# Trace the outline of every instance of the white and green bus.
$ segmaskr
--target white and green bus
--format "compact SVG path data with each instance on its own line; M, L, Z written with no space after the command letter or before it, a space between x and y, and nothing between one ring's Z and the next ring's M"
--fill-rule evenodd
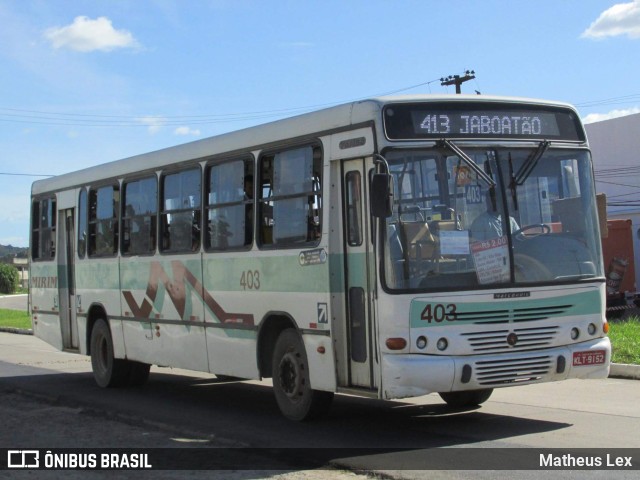
M477 405L487 400L494 388L578 378L602 378L608 375L611 351L605 314L605 286L592 163L585 133L576 110L567 104L503 97L419 95L358 101L38 181L32 187L30 291L34 334L60 349L91 356L95 381L102 387L141 385L148 379L150 365L170 366L243 379L272 378L276 400L285 417L302 420L327 412L335 391L387 400L437 393L451 406Z

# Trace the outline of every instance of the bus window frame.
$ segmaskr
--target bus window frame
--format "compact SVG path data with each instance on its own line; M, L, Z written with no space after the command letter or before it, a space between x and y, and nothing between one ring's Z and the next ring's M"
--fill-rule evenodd
M325 187L324 168L325 154L322 143L318 138L313 141L290 145L284 147L265 150L261 152L256 161L256 170L257 176L254 176L254 189L257 195L255 201L256 206L255 235L256 242L260 250L278 250L307 249L319 246L322 240L323 229L327 227L323 224ZM317 239L313 241L280 243L274 241L264 242L264 221L263 209L265 204L269 204L273 209L273 202L304 197L317 196L320 200L320 205L318 209L319 229ZM271 157L271 161L275 160L277 154L310 147L312 158L312 190L300 193L281 195L273 195L274 182L272 177L268 196L263 196L267 184L263 183L264 175L263 162L267 157ZM314 156L317 149L320 156L318 172L313 171ZM319 190L313 190L314 185L319 182ZM319 173L319 177L315 177L315 173ZM271 172L273 176L273 165ZM273 211L271 216L273 220Z
M89 241L89 197L88 186L84 185L78 188L77 213L77 224L76 241L77 259L83 259L87 258ZM84 212L81 200L83 192L85 196ZM84 232L84 239L81 238L82 233L83 221L86 228ZM82 244L82 254L80 247Z
M208 161L204 166L202 195L203 199L202 206L202 230L204 233L201 238L203 250L208 253L242 251L247 251L251 250L256 239L256 168L256 159L251 153L241 155L221 157ZM251 207L250 241L245 243L241 246L236 246L224 248L218 247L211 247L211 235L209 227L209 212L216 209L231 207L245 205L245 216L247 206ZM244 170L243 185L246 185L246 180L249 174L253 177L253 189L250 198L244 198L243 200L228 202L210 203L209 197L212 192L210 177L212 169L219 166L240 161L244 163ZM245 222L245 237L247 227Z
M143 256L153 256L158 252L159 246L158 237L159 239L160 205L160 181L156 172L146 173L142 172L138 175L121 178L120 199L120 254L122 257ZM131 253L123 251L125 230L124 229L124 223L126 219L145 217L155 217L154 247L152 251L141 253ZM155 212L151 215L136 215L129 217L125 217L126 199L126 185L135 182L146 180L151 178L155 179L156 187Z
M157 214L158 218L157 225L158 232L157 243L157 250L162 255L180 255L199 253L202 251L203 241L202 231L203 227L203 170L201 162L190 163L171 168L163 169L159 176L158 205L158 210ZM183 213L188 211L199 212L200 216L197 223L192 223L192 229L194 225L199 229L198 238L198 246L194 250L193 243L191 249L173 249L163 248L163 239L164 235L163 222L163 216L172 213ZM167 176L183 173L190 170L198 170L200 185L197 208L185 208L169 210L165 208L165 180Z
M30 241L31 261L38 262L52 261L56 259L57 247L57 198L55 194L50 194L34 197L31 202L31 221L30 232L31 236ZM51 224L46 227L42 227L42 202L46 200L52 205L51 220ZM40 255L42 250L41 245L43 239L41 233L46 230L50 231L51 248L47 250L49 252L49 256L45 258ZM36 204L38 205L38 218L37 225L34 224L34 219ZM34 255L34 242L37 236L38 245L37 252L37 256Z
M121 182L118 180L112 180L87 186L87 241L86 254L88 258L113 258L119 255L120 245L120 226ZM113 253L103 254L92 252L91 247L91 226L96 225L99 221L96 210L96 218L92 221L91 214L91 194L93 190L97 191L107 187L111 187L113 192L117 192L117 205L112 206L116 217L111 217L111 220L115 226L116 231L113 236L115 243Z

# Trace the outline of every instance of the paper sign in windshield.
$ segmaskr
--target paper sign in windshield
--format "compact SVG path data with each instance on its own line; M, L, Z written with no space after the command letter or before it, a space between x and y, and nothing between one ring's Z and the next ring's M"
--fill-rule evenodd
M444 255L469 255L469 232L465 230L459 231L446 231L444 230L439 232L440 238L440 253Z
M507 237L503 236L497 238L472 243L471 248L479 283L486 284L505 282L509 280L508 250Z

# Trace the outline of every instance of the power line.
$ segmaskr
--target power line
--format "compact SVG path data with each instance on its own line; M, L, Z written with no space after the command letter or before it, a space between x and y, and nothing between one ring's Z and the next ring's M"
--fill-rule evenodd
M596 182L606 184L620 186L632 188L636 188L637 190L638 186L636 185L632 185L619 183L606 181L597 179Z
M606 99L590 101L579 103L575 103L575 106L580 107L590 107L606 105L614 104L629 103L634 103L640 101L640 94L632 94L618 97L614 97Z
M374 97L392 95L435 83L438 79L428 81L347 101L340 101L282 109L259 111L197 115L114 115L73 113L0 107L0 121L4 122L59 126L110 127L122 127L179 126L188 123L192 125L202 125L253 120L259 120L307 112L316 109L363 100Z

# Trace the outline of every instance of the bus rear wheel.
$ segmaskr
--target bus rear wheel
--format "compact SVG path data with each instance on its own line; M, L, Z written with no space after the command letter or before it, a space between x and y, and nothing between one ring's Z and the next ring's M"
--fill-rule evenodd
M91 352L90 350L92 369L96 383L101 387L117 387L127 385L129 382L131 371L131 366L128 361L114 358L113 342L109 327L105 319L98 319L92 329L90 342Z
M283 415L291 420L302 421L320 417L328 412L333 398L333 392L313 390L310 383L308 361L302 340L295 329L286 329L280 335L275 345L272 366L273 383L274 393L279 407Z
M455 392L440 392L439 394L443 400L447 403L448 406L456 408L470 407L479 405L487 401L493 392L493 389L482 389L478 390L474 390Z

